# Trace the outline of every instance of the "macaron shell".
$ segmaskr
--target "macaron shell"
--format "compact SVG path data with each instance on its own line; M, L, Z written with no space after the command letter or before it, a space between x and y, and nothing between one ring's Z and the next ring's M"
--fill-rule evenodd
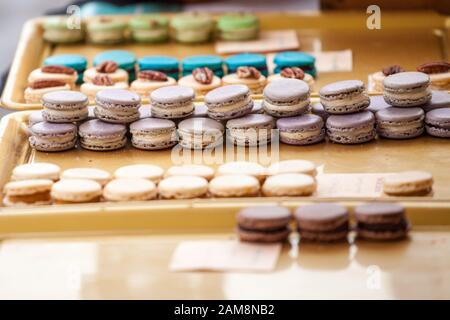
M14 180L42 179L47 179L55 181L59 179L60 171L60 167L56 165L51 163L39 162L25 164L15 167L13 170L11 179Z
M341 205L332 203L316 203L318 204L305 205L296 209L294 216L297 221L298 227L303 230L324 232L329 231L337 231L339 228L348 223L349 216L347 208Z
M112 176L109 172L101 169L95 168L71 168L62 172L61 179L84 179L93 180L97 182L103 186L111 180Z
M202 177L208 180L211 180L214 176L215 172L213 168L209 166L202 165L188 164L184 164L186 165L177 166L173 166L168 169L166 173L166 176L197 176Z
M267 174L272 175L286 173L297 173L306 174L310 175L314 177L317 173L316 166L312 161L297 159L293 159L291 160L286 160L274 163L267 168Z
M49 179L28 179L26 180L20 180L8 182L4 187L3 192L9 196L17 196L30 195L43 192L49 192L53 184L53 181Z
M160 167L155 165L145 164L136 164L134 165L129 165L118 168L114 173L114 177L117 179L145 179L153 181L154 183L158 183L164 175L164 170Z
M287 240L291 231L287 226L286 228L274 231L273 230L269 231L251 230L238 227L236 229L240 241L246 242L265 243L272 243L283 242Z
M284 174L279 174L268 177L263 184L262 191L265 196L310 196L315 192L316 188L316 184L315 180L311 176L303 174L293 173L282 173Z
M157 188L154 182L146 179L136 178L127 178L123 179L119 178L110 181L105 187L103 191L103 195L106 201L142 201L155 199L157 195Z
M423 171L405 171L403 172L396 173L388 176L383 179L383 190L385 194L392 195L402 195L406 196L411 195L425 195L429 194L432 188L433 182L433 177L430 173Z
M82 179L67 179L65 180L61 180L53 184L51 192L52 197L56 200L67 202L80 203L84 202L88 202L98 200L102 193L102 189L101 185L97 182L92 180Z
M258 181L255 177L247 175L228 175L224 176L218 176L214 178L210 181L209 188L209 192L212 196L219 197L243 197L254 196L258 195L260 189L260 185Z
M264 167L256 162L238 161L228 162L219 166L215 174L219 176L226 175L248 175L256 177L259 181L263 181L266 175L266 171Z
M256 207L248 207L240 210L236 218L238 225L246 229L255 230L275 230L280 229L287 226L290 222L292 220L292 216L289 209L279 206L258 206Z
M162 198L169 199L186 199L199 198L205 196L208 190L208 181L204 178L197 176L172 176L164 179L160 182L158 186L159 192Z

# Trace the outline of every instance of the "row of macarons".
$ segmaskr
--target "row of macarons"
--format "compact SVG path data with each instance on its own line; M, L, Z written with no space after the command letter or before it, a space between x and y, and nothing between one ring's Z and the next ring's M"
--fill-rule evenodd
M216 19L211 15L205 12L184 12L170 17L158 14L136 15L128 19L115 16L100 16L85 18L76 28L70 17L63 17L59 16L46 18L42 23L43 31L43 38L47 41L53 43L73 43L85 40L97 44L116 44L131 39L138 42L153 43L167 42L170 38L181 43L200 43L209 41L215 38L222 40L242 41L256 39L259 33L259 19L251 13L235 13L223 14Z
M349 235L351 231L355 231L356 240L391 241L405 239L411 227L406 215L406 210L401 204L390 202L371 202L356 206L351 215L349 209L338 203L321 203L309 204L298 207L292 213L288 208L280 206L257 206L241 209L236 216L237 225L236 232L240 241L247 242L266 243L286 242L294 230L298 231L301 243L307 242L322 243L351 242Z

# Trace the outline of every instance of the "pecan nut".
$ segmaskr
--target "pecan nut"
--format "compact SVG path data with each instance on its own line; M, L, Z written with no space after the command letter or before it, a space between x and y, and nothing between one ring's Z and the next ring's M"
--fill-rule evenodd
M425 63L417 67L417 71L429 74L443 73L448 72L450 71L450 63L449 63L445 61L437 61L433 62Z
M292 78L300 80L303 80L305 76L305 74L303 70L301 68L297 67L289 67L282 69L281 74L280 72L281 77L288 78Z
M382 69L382 74L383 72L384 76L387 76L395 74L402 72L406 72L405 71L401 66L397 65L392 65L387 67L386 67Z
M239 67L236 72L238 77L238 78L247 79L259 79L261 75L260 71L254 67L242 66L243 67Z
M113 86L114 84L114 83L111 77L107 75L103 74L100 74L96 75L92 81L92 82L94 85L103 86Z
M206 67L200 67L202 68L197 68L192 71L192 74L195 80L200 83L203 84L207 85L212 83L214 75L213 71L210 69Z
M159 71L149 70L143 70L145 71L140 71L138 74L138 78L144 80L162 82L167 81L167 75L164 73Z
M37 80L32 82L29 86L33 89L41 89L46 88L61 87L66 85L66 83L65 82L61 80L47 79L40 79L42 80Z
M113 73L118 69L118 65L116 62L112 61L105 61L96 66L96 71L100 72L101 73Z
M72 75L76 73L76 70L72 68L61 65L46 65L41 68L41 71L44 73L63 74Z

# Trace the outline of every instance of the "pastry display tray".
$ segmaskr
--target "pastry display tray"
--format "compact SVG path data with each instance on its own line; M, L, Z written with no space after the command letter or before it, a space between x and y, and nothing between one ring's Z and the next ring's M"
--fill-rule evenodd
M333 81L349 79L359 79L367 82L368 75L388 65L398 63L408 70L414 70L417 65L429 61L448 59L448 18L432 12L382 12L381 29L371 30L367 28L367 14L362 10L358 12L318 13L260 13L261 30L275 30L294 29L298 34L301 50L309 52L328 52L351 49L353 58L352 70L348 72L321 72L317 79L315 89ZM196 45L183 45L172 42L156 45L129 43L112 46L95 45L84 43L73 45L52 45L43 41L41 23L43 18L35 18L25 24L2 98L2 105L7 108L18 110L40 109L40 104L25 104L23 93L27 85L27 77L32 70L41 66L45 58L51 55L74 53L84 55L90 63L93 57L104 50L117 49L129 50L139 57L147 55L170 55L179 58L199 54L215 54L214 42ZM128 20L131 16L118 16L122 19Z
M232 228L235 224L235 215L240 208L256 205L283 205L292 208L309 202L326 201L338 201L350 207L382 196L372 194L372 189L380 188L378 174L408 170L419 169L431 172L435 178L433 194L425 197L391 198L386 199L399 201L405 205L409 216L414 225L450 225L450 140L434 138L424 136L419 138L405 141L379 139L370 143L354 146L333 144L328 142L309 146L291 146L280 144L278 149L267 149L275 154L269 153L267 158L272 160L303 159L314 161L318 166L318 192L311 197L281 198L263 197L241 198L213 198L186 200L155 200L143 202L73 204L37 206L22 208L0 207L0 236L13 236L37 233L106 232L124 232L144 230L154 233L179 232L207 232ZM50 162L59 165L63 170L72 167L99 167L113 172L118 167L135 163L149 163L158 165L166 169L180 159L173 158L172 150L156 151L145 151L134 149L129 145L122 150L107 152L97 152L80 149L57 153L36 152L29 146L27 132L28 111L12 113L2 119L0 130L0 161L2 168L0 175L0 189L9 180L14 167L20 164L34 162ZM251 149L233 150L233 160L240 156L250 156ZM258 161L265 159L259 156Z

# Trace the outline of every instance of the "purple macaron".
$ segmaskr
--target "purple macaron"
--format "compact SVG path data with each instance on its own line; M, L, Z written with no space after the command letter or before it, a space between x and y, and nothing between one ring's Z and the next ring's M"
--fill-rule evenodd
M364 111L363 112L344 115L333 115L328 118L326 123L327 133L330 140L336 143L345 144L355 144L364 143L373 140L375 137L375 117L371 111Z
M146 119L142 119L132 123L130 126L130 131L132 135L132 139L131 141L133 146L139 149L148 150L158 150L168 148L174 146L177 142L176 123L168 119L148 118Z
M94 111L97 118L109 123L121 123L126 124L138 120L140 116L139 111L141 104L140 96L133 92L127 90L117 89L105 89L98 92L95 99L96 105Z
M425 114L423 110L417 107L407 108L389 107L381 110L376 113L377 130L378 134L382 137L394 139L404 139L413 138L421 135L424 131L424 120Z
M384 99L385 98L381 95L376 95L378 96L370 96L370 104L367 110L372 112L375 114L377 111L385 109L391 107Z
M432 91L432 93L431 100L426 104L422 106L421 107L425 110L423 111L428 112L435 109L442 108L450 108L450 93L449 93L445 91Z
M425 121L426 125L426 130L428 134L436 137L445 138L450 138L450 108L439 108L426 113Z
M275 126L275 122L272 116L264 114L250 114L243 117L229 120L226 125L230 139L235 144L241 146L254 146L266 144L270 142L272 137L272 130Z
M420 72L400 72L386 77L383 81L384 89L384 98L388 104L398 107L411 107L424 105L430 101L431 97L431 90L429 89L430 83L430 78L427 74Z
M29 139L30 145L35 149L39 151L50 152L62 151L74 148L77 140L77 126L71 123L53 123L45 121L44 122L40 122L31 126L30 131L31 135Z
M87 121L80 125L79 130L80 142L81 146L85 149L96 151L106 151L119 149L125 146L127 141L126 135L127 131L126 126L122 124L105 122L97 119Z
M310 90L308 84L302 80L286 78L282 78L271 82L264 88L263 97L264 95L263 107L265 112L276 117L290 117L300 115L305 113L309 110L310 100Z
M315 102L317 103L313 103L311 107L311 112L316 115L321 117L325 122L327 118L328 118L330 114L327 112L325 110L323 106L320 102Z
M206 94L204 98L208 111L208 116L213 119L218 120L227 120L237 118L251 113L253 106L253 102L250 96L250 92L247 86L243 85L226 85L212 90Z
M313 114L307 114L305 115L278 119L276 124L279 131L281 142L293 145L307 145L320 142L324 140L325 134L324 122L322 118Z
M335 82L322 87L319 92L320 100L326 112L333 114L345 114L358 112L363 110L369 106L370 102L369 96L367 94L364 83L359 80L347 80L343 81Z

